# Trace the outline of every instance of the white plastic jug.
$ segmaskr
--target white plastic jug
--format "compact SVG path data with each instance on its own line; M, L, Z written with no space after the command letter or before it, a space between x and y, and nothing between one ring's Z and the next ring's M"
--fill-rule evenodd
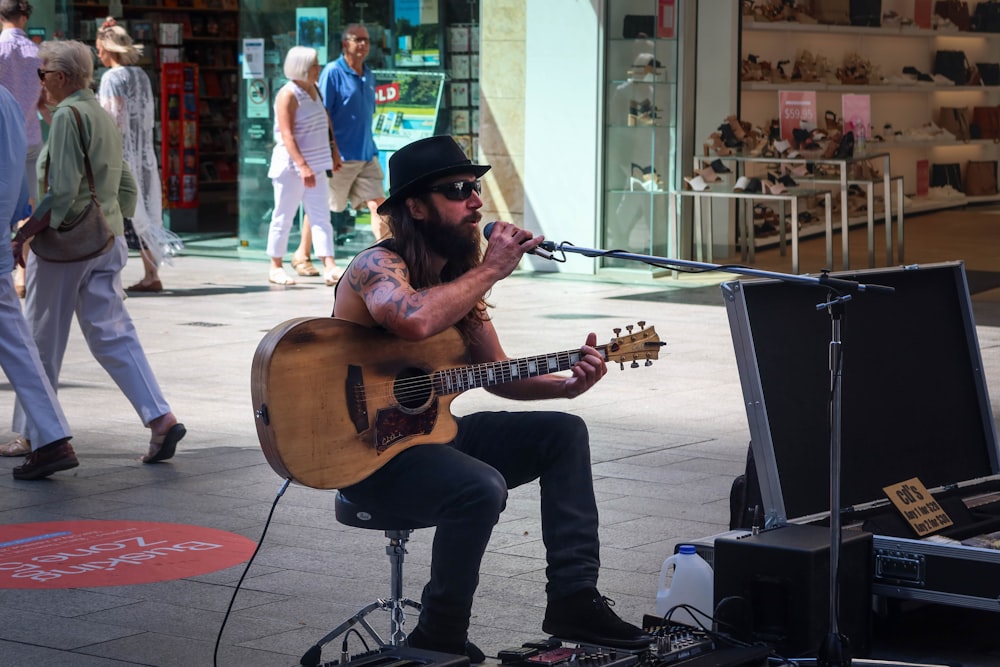
M684 604L689 605L704 614L692 614L684 609L676 609L670 616L671 621L697 627L702 626L711 628L711 616L714 610L713 603L714 573L710 565L697 554L694 545L681 545L677 553L665 559L660 573L656 604L657 615L664 616L671 608ZM670 587L666 588L666 578L671 564L675 567Z

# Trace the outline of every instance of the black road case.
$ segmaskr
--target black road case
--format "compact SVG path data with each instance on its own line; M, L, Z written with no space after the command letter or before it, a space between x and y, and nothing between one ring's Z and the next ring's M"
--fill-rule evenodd
M846 304L842 321L842 385L841 514L843 528L859 528L873 533L872 592L877 595L1000 611L1000 539L995 540L996 548L969 546L970 539L1000 531L1000 455L963 263L952 263L835 273L837 277L896 288L893 294L860 293ZM764 528L791 523L828 523L830 466L831 320L825 309L816 307L829 299L824 290L772 280L743 280L724 283L723 289L743 392L760 486ZM917 477L947 511L955 526L921 539L890 503L882 488Z

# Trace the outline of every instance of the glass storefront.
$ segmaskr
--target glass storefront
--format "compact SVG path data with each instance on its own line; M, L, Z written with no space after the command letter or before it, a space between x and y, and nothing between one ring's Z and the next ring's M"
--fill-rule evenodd
M365 64L374 71L376 89L377 111L371 122L380 161L387 176L387 158L404 144L429 135L448 133L457 137L471 157L476 151L478 104L478 1L458 0L372 0L368 2L346 1L311 7L285 0L244 1L240 13L240 32L242 36L242 91L239 108L239 235L241 252L260 252L265 248L273 198L272 184L267 174L273 143L273 96L286 81L281 70L287 50L298 44L318 49L321 62L335 61L340 55L342 30L352 23L364 23L371 37L371 50ZM330 214L337 233L337 255L352 255L372 242L367 210L349 210ZM247 63L248 55L262 59L252 70Z

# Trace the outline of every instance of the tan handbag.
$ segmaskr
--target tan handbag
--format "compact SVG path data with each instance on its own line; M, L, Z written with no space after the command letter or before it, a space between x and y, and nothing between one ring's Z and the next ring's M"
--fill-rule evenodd
M969 121L969 112L967 108L963 107L941 107L939 117L939 123L940 127L948 131L955 136L957 140L964 141L969 141L971 137Z
M75 262L87 260L105 253L114 245L114 234L105 218L97 197L91 165L83 135L81 117L76 107L70 106L75 118L79 133L91 199L83 211L71 220L65 221L56 229L47 226L44 230L35 235L30 244L31 250L42 259L52 262ZM45 187L48 188L49 159L47 159L45 169Z

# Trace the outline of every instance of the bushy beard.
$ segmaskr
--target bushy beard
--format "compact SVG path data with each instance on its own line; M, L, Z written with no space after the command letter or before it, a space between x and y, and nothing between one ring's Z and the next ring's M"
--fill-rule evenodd
M446 259L448 263L459 263L469 267L479 261L481 237L478 226L469 224L481 220L480 212L475 211L464 217L458 225L450 225L443 223L439 212L433 203L429 203L429 214L427 218L420 222L421 230L429 250Z

